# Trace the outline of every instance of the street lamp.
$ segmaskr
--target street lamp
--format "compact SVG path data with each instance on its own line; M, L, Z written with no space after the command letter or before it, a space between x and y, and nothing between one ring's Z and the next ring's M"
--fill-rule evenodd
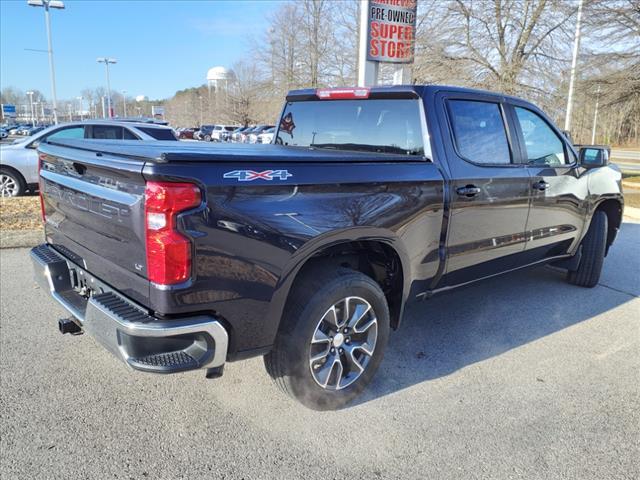
M54 67L51 34L50 18L49 13L49 8L58 9L64 9L65 7L64 3L59 0L28 0L27 2L29 6L38 7L43 7L45 12L45 19L48 44L48 53L50 72L52 95L53 111L54 123L58 124L57 111L57 100L56 93L55 72Z
M123 115L126 119L127 114L126 105L126 91L124 90L122 91L123 99Z
M96 59L98 63L105 63L108 95L107 96L108 114L109 118L112 118L111 101L110 76L109 78L109 64L113 64L117 63L116 59L105 57L100 57Z
M32 91L27 91L26 93L29 97L30 101L30 105L31 115L32 125L35 126L35 118L34 113L33 98L34 92Z

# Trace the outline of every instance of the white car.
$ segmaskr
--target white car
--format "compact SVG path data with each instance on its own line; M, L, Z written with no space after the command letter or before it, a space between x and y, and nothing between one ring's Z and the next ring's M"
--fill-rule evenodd
M0 197L7 197L24 195L27 189L33 190L38 182L38 160L37 147L43 141L63 138L74 139L139 140L147 141L162 140L178 140L170 127L149 123L142 123L91 120L82 122L74 122L52 126L29 137L17 140L13 143L0 144Z
M263 144L269 144L272 142L275 132L275 127L273 127L266 130L262 133L257 135L256 143Z

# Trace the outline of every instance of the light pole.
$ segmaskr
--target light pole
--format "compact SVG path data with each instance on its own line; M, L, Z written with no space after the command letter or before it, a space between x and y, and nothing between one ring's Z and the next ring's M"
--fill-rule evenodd
M106 69L107 91L108 89L107 95L108 117L112 118L111 94L110 83L109 68L109 64L113 64L117 63L116 59L105 57L100 57L96 59L98 63L104 63Z
M126 103L126 91L124 90L122 91L123 99L123 116L125 117L127 116Z
M64 9L65 7L63 1L57 0L28 0L27 2L29 6L38 7L43 7L45 12L45 19L48 44L48 57L49 61L52 95L53 111L54 123L58 124L57 111L57 104L56 87L52 45L49 9L51 8L56 9Z
M33 96L34 92L32 91L28 91L25 93L29 96L30 102L30 107L32 124L34 127L35 125L34 107L33 102Z

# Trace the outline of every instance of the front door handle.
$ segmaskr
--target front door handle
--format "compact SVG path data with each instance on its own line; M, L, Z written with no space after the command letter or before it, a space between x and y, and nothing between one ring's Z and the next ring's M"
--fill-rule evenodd
M544 191L548 188L549 184L546 182L542 180L538 182L537 182L532 185L534 189L542 191Z
M481 192L481 189L473 185L465 185L467 186L457 188L456 193L461 196L464 196L470 198L475 196Z

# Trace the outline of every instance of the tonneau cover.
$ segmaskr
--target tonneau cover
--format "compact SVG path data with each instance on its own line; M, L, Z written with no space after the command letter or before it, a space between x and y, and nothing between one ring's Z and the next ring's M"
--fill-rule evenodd
M47 142L48 144L94 152L145 160L158 163L183 162L245 162L249 163L270 162L332 162L409 161L413 162L424 158L413 155L401 155L339 150L314 149L306 147L295 147L270 144L245 144L171 141L107 140L85 139L58 139Z

